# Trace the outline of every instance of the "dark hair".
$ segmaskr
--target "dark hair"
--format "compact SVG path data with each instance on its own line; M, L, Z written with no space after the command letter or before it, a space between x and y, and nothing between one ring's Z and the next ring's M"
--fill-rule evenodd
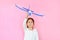
M30 17L30 18L27 19L26 23L30 20L32 20L34 25L34 19ZM28 29L28 26L27 27Z

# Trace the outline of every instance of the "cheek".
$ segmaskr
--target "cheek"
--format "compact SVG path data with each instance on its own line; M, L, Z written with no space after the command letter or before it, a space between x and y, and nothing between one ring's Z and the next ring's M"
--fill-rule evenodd
M31 24L28 23L25 25L29 26Z
M28 26L28 23L26 23L26 26Z
M30 24L33 26L33 23Z

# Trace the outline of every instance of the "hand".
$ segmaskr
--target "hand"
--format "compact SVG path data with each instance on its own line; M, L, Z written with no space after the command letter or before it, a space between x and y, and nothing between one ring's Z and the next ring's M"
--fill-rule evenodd
M27 12L26 14L26 18L28 18L29 14Z

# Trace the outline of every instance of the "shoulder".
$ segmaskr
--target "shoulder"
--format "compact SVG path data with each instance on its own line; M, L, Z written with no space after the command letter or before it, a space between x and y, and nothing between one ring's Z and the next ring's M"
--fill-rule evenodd
M34 31L37 32L37 29L34 28Z
M34 30L35 35L39 34L38 33L37 29L34 29Z

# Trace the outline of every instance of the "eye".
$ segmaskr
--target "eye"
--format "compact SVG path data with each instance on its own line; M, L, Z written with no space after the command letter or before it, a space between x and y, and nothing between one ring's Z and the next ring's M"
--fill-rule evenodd
M30 23L30 22L29 21L29 23Z

